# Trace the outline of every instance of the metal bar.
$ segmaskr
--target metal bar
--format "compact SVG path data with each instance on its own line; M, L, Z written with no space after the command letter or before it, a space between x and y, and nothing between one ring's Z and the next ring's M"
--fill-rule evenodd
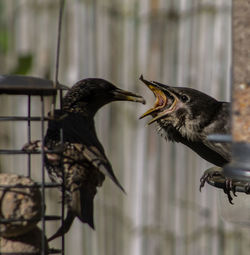
M232 137L231 135L217 134L210 134L212 135L208 135L207 138L208 141L219 142L231 143L232 141Z
M1 255L40 255L40 253L38 252L14 252L8 253L9 252L4 253L6 252L1 252Z
M31 139L31 122L30 118L31 114L31 97L32 96L28 95L28 124L27 122L28 128L28 143L30 143ZM31 175L31 154L28 154L28 158L27 161L28 159L27 165L28 163L28 177L32 176Z
M20 116L0 116L0 121L41 121L41 117L36 116L32 117ZM45 117L44 120L44 121L48 121L50 119Z
M61 250L52 248L53 249L49 249L48 252L48 254L58 254L62 252Z
M42 198L42 205L41 203L42 209L41 219L42 221L42 239L41 243L42 249L41 254L44 255L46 254L45 247L45 235L46 231L45 218L45 170L44 159L45 155L44 144L44 128L45 130L44 123L44 98L45 97L41 96L41 138L42 146L41 151L42 169L41 167L42 175L42 187L41 185L42 191L41 190Z
M58 83L59 64L60 50L61 35L62 19L65 0L61 0L60 3L59 17L58 28L57 46L56 61L56 66L55 75L54 88L56 88ZM62 191L62 198L61 217L62 217L61 221L62 227L64 224L64 198L65 194L64 181L64 171L63 167L62 156L60 162L62 169L63 176ZM64 239L64 235L62 235L61 242L62 249L61 254L64 254L65 244ZM56 96L53 96L52 110L52 114L54 113L56 101ZM62 107L62 90L60 90L60 107ZM60 132L61 144L63 144L63 134L61 129Z
M1 252L1 255L40 255L40 253L38 252L10 252L12 253L6 252ZM46 254L60 254L61 252L61 250L57 249L49 249Z
M54 88L56 88L58 83L59 64L60 51L61 35L62 19L63 12L65 1L63 0L60 1L59 17L58 28L57 43L56 60L55 78L54 84Z
M64 226L64 213L65 205L64 207L65 199L65 174L63 160L63 154L60 159L60 164L62 171L62 181L63 179L62 186L62 198L61 215L61 225ZM64 254L65 246L65 240L64 235L62 235L61 242L62 254ZM64 142L63 137L63 131L64 130L60 129L60 141L62 146Z
M58 28L57 41L56 58L55 76L53 87L55 88L59 87L57 86L59 82L58 83L59 66L60 50L61 38L61 34L62 20L63 12L65 1L66 0L60 0L59 16L58 21ZM52 103L52 107L51 112L52 116L53 116L56 104L56 95L53 95Z
M63 89L68 89L68 87L64 85L58 83L56 88L53 87L53 81L45 79L30 76L14 75L0 75L0 94L24 95L34 95L38 96L42 95L47 96L54 95L58 92L57 91L58 88Z
M18 253L13 252L9 253L8 252L4 253L6 252L1 252L1 255L40 255L40 253L38 252L16 252ZM60 254L61 252L61 250L57 249L49 249L46 254Z
M60 92L59 96L60 94L60 109L62 109L63 105L62 106L63 96L63 91L60 89L59 93Z
M8 155L17 154L40 154L43 152L40 150L34 151L30 151L18 150L12 149L8 150L4 149L0 149L0 154L10 154ZM56 150L48 150L44 151L45 154L56 153L58 154L62 152L59 148Z
M18 222L22 222L24 221L31 222L35 222L40 220L40 218L27 219L21 218L23 219L13 219L15 218L4 219L0 218L0 223ZM56 215L45 215L44 218L47 221L61 220L61 217Z
M32 185L20 185L22 184L18 185L15 184L11 185L6 185L2 184L0 185L0 189L16 188L38 188L42 187L42 183L36 183ZM44 183L44 187L47 188L55 188L60 187L63 185L56 183Z
M0 154L8 154L10 155L15 154L13 155L18 154L39 154L42 152L36 151L32 152L28 152L21 150L13 150L15 149L9 150L1 149L0 152Z

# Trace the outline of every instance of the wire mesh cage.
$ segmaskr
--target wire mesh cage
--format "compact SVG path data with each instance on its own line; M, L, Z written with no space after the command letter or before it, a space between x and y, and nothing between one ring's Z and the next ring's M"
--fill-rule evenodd
M0 95L20 95L27 98L27 114L24 116L14 116L6 115L0 117L0 122L25 122L27 127L27 143L31 143L32 122L38 122L40 126L41 151L28 152L18 148L10 148L12 149L1 148L0 152L3 156L12 155L16 156L22 154L27 154L27 167L25 176L12 177L7 177L1 178L0 188L1 200L1 209L0 218L1 234L5 239L5 243L1 245L1 254L5 253L12 254L24 254L64 254L64 238L62 236L61 249L49 249L46 234L46 222L60 220L63 225L64 213L64 183L60 184L50 183L45 180L45 170L44 157L47 152L44 148L44 137L47 119L45 112L45 105L44 101L46 97L54 97L59 93L61 102L63 92L67 87L59 84L55 87L52 81L39 78L24 76L0 76ZM45 190L54 188L62 186L62 192L61 215L47 215L45 211ZM31 116L32 109L31 97L40 97L40 116ZM31 168L31 160L32 154L41 154L41 165L40 170ZM21 208L20 201L27 199L27 196L32 197L36 206L32 204L31 208ZM40 182L33 182L32 178L34 171L40 172ZM17 197L21 194L20 199L15 199L11 201L11 196L7 197L8 193L17 193ZM19 244L14 246L16 250L9 249L9 242L18 242ZM36 213L32 212L30 217L24 214L30 210L36 210ZM41 230L36 229L36 223L41 220ZM28 248L21 245L27 242L31 242ZM34 238L34 233L31 231L36 231L38 238ZM16 225L13 229L12 233L7 232L12 229L12 225ZM28 227L30 223L34 223L32 227ZM25 134L19 133L20 136L25 136ZM8 203L3 203L7 199ZM35 196L31 195L35 192ZM20 213L13 212L14 210ZM12 202L14 205L10 206ZM21 227L23 230L19 231ZM27 194L25 193L28 189Z

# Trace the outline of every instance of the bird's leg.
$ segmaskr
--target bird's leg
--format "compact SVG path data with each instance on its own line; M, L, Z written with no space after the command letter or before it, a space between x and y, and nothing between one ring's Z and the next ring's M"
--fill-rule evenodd
M200 179L200 192L201 190L204 186L207 180L211 179L216 176L219 176L224 177L223 173L222 172L222 168L218 167L212 167L210 168L205 171Z
M67 214L65 221L64 219L64 225L61 226L54 235L49 238L48 241L49 242L55 239L56 238L61 236L67 233L69 230L74 220L75 216L75 215L69 208Z
M233 195L237 197L236 192L236 185L234 185L233 180L230 178L226 177L225 185L227 190L232 191Z
M230 204L233 204L232 200L233 200L232 196L231 195L231 190L234 196L236 196L236 185L234 185L233 181L231 178L225 177L222 171L223 171L223 169L219 167L213 167L206 170L200 180L200 191L204 186L206 181L210 181L211 180L215 177L219 177L223 179L218 179L217 181L224 184L223 190L225 194L227 194L228 199ZM216 178L212 181L216 182Z
M230 193L230 189L226 188L226 185L223 189L224 192L227 196L230 204L233 204L232 199L233 201L233 199Z
M36 152L40 150L41 150L42 144L40 140L33 140L35 141L30 141L30 142L25 144L22 148L23 151L30 152Z
M226 178L225 183L226 189L228 190L232 190L233 188L233 183L231 178Z
M244 189L246 194L250 194L250 183L246 183L244 187Z
M236 185L233 185L232 190L234 196L237 197L236 192Z

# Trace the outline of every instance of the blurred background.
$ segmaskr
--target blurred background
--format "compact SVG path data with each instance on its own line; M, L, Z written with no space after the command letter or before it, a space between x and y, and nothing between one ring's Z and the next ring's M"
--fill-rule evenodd
M220 216L220 206L227 198L223 194L218 199L218 193L223 193L207 185L199 192L200 177L205 170L212 166L187 149L183 145L168 143L157 134L154 125L146 126L147 119L138 121L138 117L148 109L154 101L154 96L138 79L142 73L146 79L154 80L170 85L196 88L222 101L230 101L231 24L231 1L226 0L79 0L67 0L65 6L62 27L62 36L59 75L59 81L70 87L78 80L89 77L101 77L124 89L139 93L148 101L146 106L128 102L116 102L101 109L96 116L96 126L99 137L113 166L115 172L128 194L121 193L108 178L99 190L95 200L95 218L96 232L76 219L73 226L66 236L66 254L105 255L159 255L163 254L194 255L249 254L250 242L250 229L232 225L223 221ZM0 73L30 75L50 79L54 79L59 0L0 0ZM27 141L27 124L20 122L1 122L0 135L1 148L21 148ZM11 96L1 95L0 100L0 115L27 115L27 97ZM0 156L0 172L26 174L27 162L25 155L5 156ZM47 213L60 214L60 192L54 188L46 193ZM41 177L40 156L32 156L32 178L38 181ZM40 98L33 98L32 103L32 115L40 114ZM61 222L54 223L48 222L46 226L48 237L55 232ZM39 139L40 129L39 124L32 124L32 139ZM50 247L60 246L60 239L51 242ZM51 100L46 100L46 111L49 111Z

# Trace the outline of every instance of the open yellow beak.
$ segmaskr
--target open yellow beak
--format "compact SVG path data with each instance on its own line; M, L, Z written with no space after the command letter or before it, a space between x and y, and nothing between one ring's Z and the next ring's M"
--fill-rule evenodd
M147 123L149 125L163 117L167 114L171 112L175 109L177 102L177 98L173 93L169 92L174 99L174 100L170 107L163 110L167 105L168 101L168 99L166 95L161 89L158 85L153 82L148 81L143 78L143 76L141 76L140 79L143 83L147 85L147 86L154 94L156 98L156 100L153 107L151 108L139 117L139 119L141 119L147 116L155 113L156 114L157 112L157 116L156 116L151 120Z
M172 107L168 108L164 111L159 114L147 123L149 125L160 119L165 116L169 113L171 113L175 108L177 102L175 99L171 106Z
M165 94L159 89L151 85L149 85L150 90L153 92L156 98L156 100L154 104L153 108L152 108L147 111L142 115L140 116L140 120L141 119L159 110L164 107L167 103L167 98Z

